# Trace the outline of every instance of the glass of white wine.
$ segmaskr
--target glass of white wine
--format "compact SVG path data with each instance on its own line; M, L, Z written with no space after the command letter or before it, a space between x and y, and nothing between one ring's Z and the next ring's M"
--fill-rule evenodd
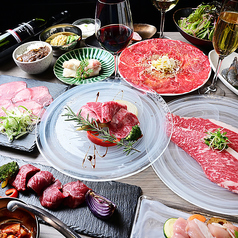
M209 86L205 86L199 89L199 94L213 94L223 96L225 96L225 92L221 88L217 87L217 83L218 75L223 59L230 54L235 51L238 47L238 0L225 0L222 7L216 24L212 42L213 42L213 46L215 50L218 55L218 61L214 76L212 82Z
M159 38L167 38L164 35L164 31L165 17L165 13L170 10L174 8L178 2L180 0L152 0L153 5L161 12L161 16L160 29L160 33Z

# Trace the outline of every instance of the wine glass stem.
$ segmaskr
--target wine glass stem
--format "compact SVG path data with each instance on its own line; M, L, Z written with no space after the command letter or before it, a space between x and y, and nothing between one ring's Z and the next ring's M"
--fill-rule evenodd
M118 54L114 54L115 66L115 78L119 77L118 63Z
M218 62L214 76L212 80L212 82L210 86L209 86L212 91L216 90L216 86L218 77L218 73L219 73L222 62L224 58L223 56L219 56Z
M160 38L164 38L164 31L165 17L165 11L161 11L161 16L160 31Z

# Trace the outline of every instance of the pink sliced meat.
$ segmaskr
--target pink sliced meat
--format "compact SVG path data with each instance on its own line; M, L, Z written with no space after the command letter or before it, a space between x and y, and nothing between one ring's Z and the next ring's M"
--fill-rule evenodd
M26 101L24 101L15 103L14 106L23 106L29 110L31 110L33 114L39 117L42 117L45 111L45 110L42 105L34 101L30 100ZM20 109L24 111L24 109L22 108Z
M4 99L4 100L8 99L10 100L20 91L26 88L27 86L27 84L23 81L15 81L17 82L13 82L5 83L0 85L0 99Z
M2 107L6 109L7 109L13 105L11 101L12 100L6 100L8 99L4 100L0 100L0 116L5 116L6 114L5 113L2 109Z
M75 208L77 207L85 201L85 195L89 189L84 183L78 180L78 181L66 183L63 187L63 194L65 197L64 201L64 205L65 205L71 208Z
M133 126L138 125L139 125L139 121L135 114L134 114L130 112L125 109L121 108L113 117L111 123L109 124L109 128L110 134L112 134L118 138L125 138L130 132Z
M231 237L227 230L223 227L222 228L220 224L208 224L208 228L211 233L214 236L212 237L221 238L229 238Z
M103 122L108 122L112 121L112 119L114 116L119 110L123 108L123 109L127 109L127 106L123 104L113 101L109 101L104 103L103 102L102 109L102 122L105 123Z
M31 88L32 93L32 97L31 99L36 102L44 106L48 106L53 100L52 96L51 95L49 92L48 88L44 86L38 86L40 87L35 87Z
M53 183L55 179L54 180L53 174L48 171L42 171L38 172L33 176L30 178L27 184L27 187L32 189L33 190L39 195L41 194L44 189Z
M26 165L21 166L18 172L18 173L15 178L11 183L11 185L17 189L19 191L25 191L27 188L27 183L30 178L36 173L40 171L40 169L30 164L26 164Z
M237 158L233 156L232 152L233 150L228 148L227 150L220 151L211 149L203 142L204 138L207 134L203 132L180 127L174 125L171 140L186 152L199 163L208 179L222 187L227 189L235 193L238 193L238 162Z
M213 132L217 130L219 128L221 128L223 132L227 132L226 136L229 138L230 142L232 142L228 145L237 152L238 152L238 129L231 126L231 125L211 119L196 118L182 117L176 115L172 115L174 126L177 126L193 130L204 132Z
M44 86L40 86L38 87L28 88L24 89L19 92L12 98L12 102L15 103L25 101L29 101L31 100L36 102L44 106L48 106L53 100L52 97L49 92L48 88Z
M41 205L49 209L57 209L62 203L65 197L61 191L62 187L62 186L61 182L57 179L54 183L45 189L39 199L40 199Z
M93 120L98 121L99 123L100 119L94 111L90 108L89 108L87 104L85 105L83 105L80 109L78 113L78 115L81 109L81 111L80 115L85 119L87 119L91 122Z
M175 222L173 226L173 234L172 238L189 238L188 234L186 233L185 229L187 225L187 220L183 219L185 218L179 217Z

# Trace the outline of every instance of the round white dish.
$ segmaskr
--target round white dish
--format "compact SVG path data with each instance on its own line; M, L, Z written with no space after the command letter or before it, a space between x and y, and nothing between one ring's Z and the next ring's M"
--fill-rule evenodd
M168 123L172 123L172 119L166 115L169 113L168 106L162 98L157 94L152 94L141 92L123 84L123 82L110 81L108 82L101 82L77 86L60 96L49 106L40 123L38 129L38 135L37 144L41 153L52 166L63 173L79 179L91 181L108 181L123 178L138 173L149 166L162 155L169 143L171 135L167 135L166 132ZM133 152L128 155L120 148L116 146L109 147L105 157L98 156L106 153L106 147L96 146L96 162L95 169L87 159L87 155L94 155L94 145L88 139L85 131L76 131L76 123L69 121L65 121L66 117L61 116L67 112L65 108L68 105L76 114L81 107L88 102L96 100L98 91L99 95L98 101L102 102L120 99L126 100L136 105L138 109L138 117L143 135L133 146L141 152Z
M184 151L172 142L170 142L168 147L160 159L155 162L152 166L155 171L160 178L171 190L184 199L193 204L207 210L219 213L231 215L238 215L238 195L218 186L218 185L210 181L205 175L198 163ZM213 119L224 122L238 128L238 101L231 99L222 97L196 96L184 97L173 101L168 104L171 112L177 115L185 117L199 117Z

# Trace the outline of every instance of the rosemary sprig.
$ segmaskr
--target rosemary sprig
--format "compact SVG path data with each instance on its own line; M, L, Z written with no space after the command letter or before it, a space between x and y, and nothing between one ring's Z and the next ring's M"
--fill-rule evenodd
M110 134L108 128L106 129L100 127L98 122L92 119L90 122L87 116L87 119L86 119L81 116L81 110L78 114L78 115L74 113L72 109L68 106L65 108L68 112L63 115L61 115L66 117L68 118L64 120L67 121L73 121L77 122L77 126L81 128L81 130L88 131L93 131L98 132L103 139L103 140L112 142L117 144L118 147L124 147L124 149L123 151L128 155L133 151L140 152L140 151L133 147L133 146L136 141L126 141L123 139L122 138L119 142L115 136Z
M76 79L81 80L82 80L89 76L93 71L92 69L89 69L85 71L85 69L89 64L89 59L85 58L87 59L81 60L78 70L77 68L76 77Z

